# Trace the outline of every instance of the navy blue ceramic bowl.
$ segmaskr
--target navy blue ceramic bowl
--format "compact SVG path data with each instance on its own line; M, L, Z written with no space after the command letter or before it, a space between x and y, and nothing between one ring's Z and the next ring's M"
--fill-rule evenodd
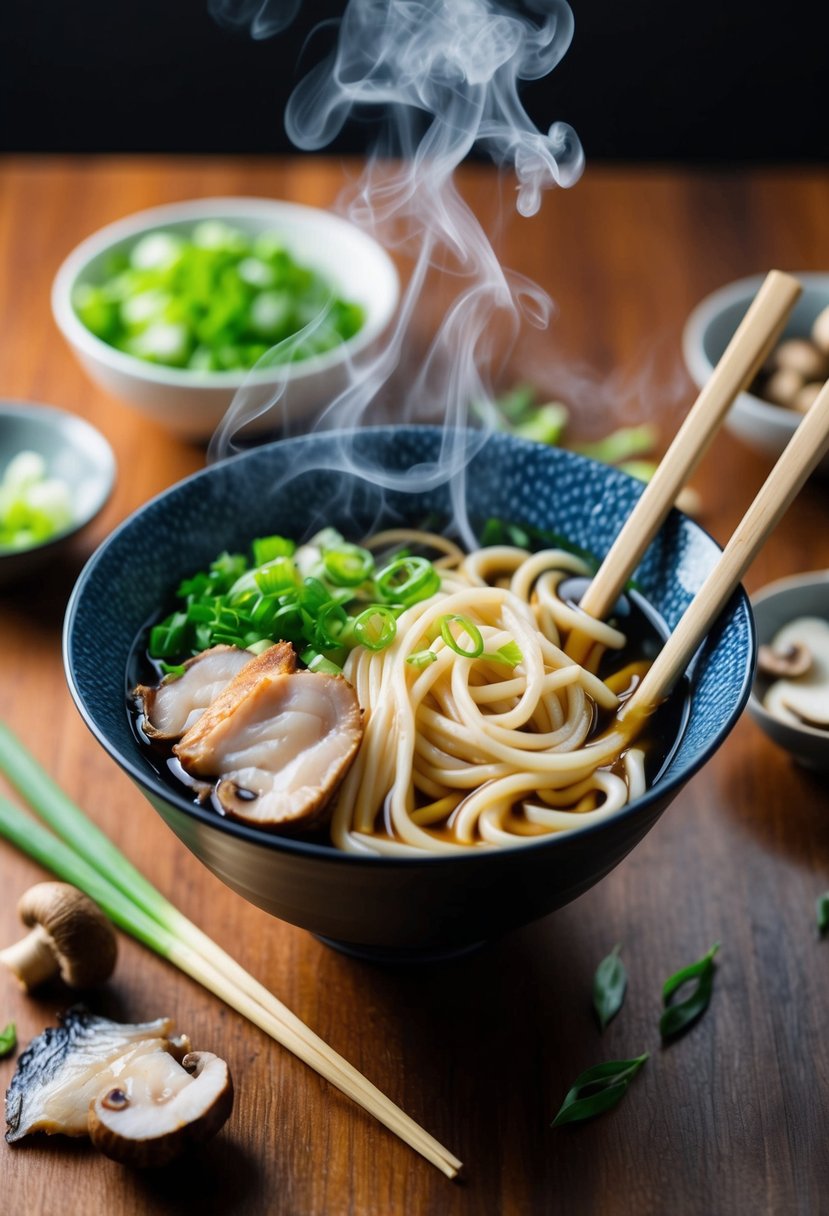
M136 639L148 620L168 605L179 579L205 566L221 549L239 549L257 535L281 532L299 539L330 523L357 536L381 523L421 523L425 515L451 516L451 495L444 484L407 494L388 484L415 468L421 485L431 487L433 463L446 448L438 429L417 427L313 435L264 446L200 472L146 504L107 539L84 568L68 606L64 636L65 667L74 700L95 737L131 777L180 839L219 877L241 895L276 916L366 953L438 952L459 949L540 917L573 899L609 872L641 839L685 783L708 760L732 728L748 696L754 656L754 633L748 600L737 593L689 671L690 694L688 722L668 764L649 791L608 821L518 848L416 859L361 858L318 844L272 836L197 807L159 780L133 735L127 711L127 668ZM472 458L465 479L470 518L496 517L557 531L597 555L605 554L642 487L628 476L570 453L495 433ZM711 538L693 522L674 511L637 571L638 585L670 627L674 626L720 552ZM354 476L355 463L370 472L371 481Z

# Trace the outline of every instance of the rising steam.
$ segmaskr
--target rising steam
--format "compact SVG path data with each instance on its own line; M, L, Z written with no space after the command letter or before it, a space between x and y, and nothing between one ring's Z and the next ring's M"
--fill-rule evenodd
M462 469L486 436L485 424L494 371L508 355L523 322L546 327L552 307L549 297L534 283L501 267L487 235L458 192L452 175L476 144L499 165L513 169L517 186L516 207L523 216L537 212L545 188L572 185L583 171L583 152L571 127L557 121L544 135L530 120L517 94L520 82L545 76L569 48L573 30L572 13L564 0L526 0L523 13L497 0L349 0L341 19L335 49L300 82L289 101L285 121L290 139L302 149L315 150L330 144L350 118L376 117L380 133L361 180L338 208L387 247L414 262L393 332L380 353L352 365L348 386L329 404L316 426L326 428L355 427L365 420L403 361L429 275L451 276L458 289L424 352L418 352L416 373L405 376L405 395L397 384L392 417L398 421L439 419L447 423L445 450L438 465L408 475L405 488L422 489L453 478L458 509L463 504ZM256 37L285 28L299 7L283 0L210 0L212 14L235 27L248 24ZM230 454L237 430L269 408L279 423L279 399L248 384L239 392L210 446L210 460ZM401 476L362 468L376 483L401 487ZM471 420L479 429L470 437L458 437Z

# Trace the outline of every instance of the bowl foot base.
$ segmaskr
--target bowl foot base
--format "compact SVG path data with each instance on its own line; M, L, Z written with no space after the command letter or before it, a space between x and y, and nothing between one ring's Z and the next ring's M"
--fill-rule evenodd
M416 948L366 945L333 939L317 934L312 934L318 941L331 948L351 957L381 965L420 965L455 960L476 952L484 947L485 942L478 942L468 945L445 948L432 947Z

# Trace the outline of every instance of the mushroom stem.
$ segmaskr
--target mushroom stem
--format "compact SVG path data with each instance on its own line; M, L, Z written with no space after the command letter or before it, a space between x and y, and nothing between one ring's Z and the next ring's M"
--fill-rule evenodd
M29 991L57 975L59 971L59 961L56 957L50 937L40 926L36 926L23 939L0 951L0 962L4 963L15 975L24 989Z

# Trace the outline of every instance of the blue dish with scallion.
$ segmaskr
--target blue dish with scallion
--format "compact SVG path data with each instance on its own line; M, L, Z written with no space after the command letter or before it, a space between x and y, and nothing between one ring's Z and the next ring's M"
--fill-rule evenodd
M48 564L90 523L106 503L115 481L115 461L111 448L102 435L85 420L60 409L22 401L0 402L0 584L13 584Z
M448 485L412 493L380 489L372 472L382 468L384 480L414 467L428 468L441 452L442 434L429 426L322 433L260 447L200 472L148 503L111 535L89 562L73 592L64 627L65 668L75 702L94 735L181 839L221 879L246 898L282 918L372 957L432 956L462 949L550 912L585 891L617 864L646 833L696 770L713 754L737 719L749 693L755 642L748 602L742 592L735 595L688 673L687 718L661 772L644 794L603 821L520 847L418 857L367 857L341 851L324 842L270 833L198 805L159 772L135 731L128 695L151 633L157 651L180 646L177 590L196 608L186 628L207 624L231 637L237 624L217 600L197 608L212 573L235 584L258 565L273 569L276 586L258 586L264 613L280 611L285 555L274 549L288 537L300 545L330 525L346 540L325 546L335 567L329 587L358 574L360 538L381 528L420 527L426 519L452 520L452 499ZM571 452L497 432L475 451L467 470L467 504L471 519L511 521L511 526L555 531L578 550L603 555L643 487L629 475ZM673 628L720 551L692 520L674 511L635 573L638 587L669 628ZM429 574L411 564L373 575L393 588L395 598ZM369 638L381 645L386 622L378 612L362 623ZM333 642L342 619L337 608L329 608ZM242 556L237 567L224 569L221 553ZM305 638L303 653L311 665L313 641Z

